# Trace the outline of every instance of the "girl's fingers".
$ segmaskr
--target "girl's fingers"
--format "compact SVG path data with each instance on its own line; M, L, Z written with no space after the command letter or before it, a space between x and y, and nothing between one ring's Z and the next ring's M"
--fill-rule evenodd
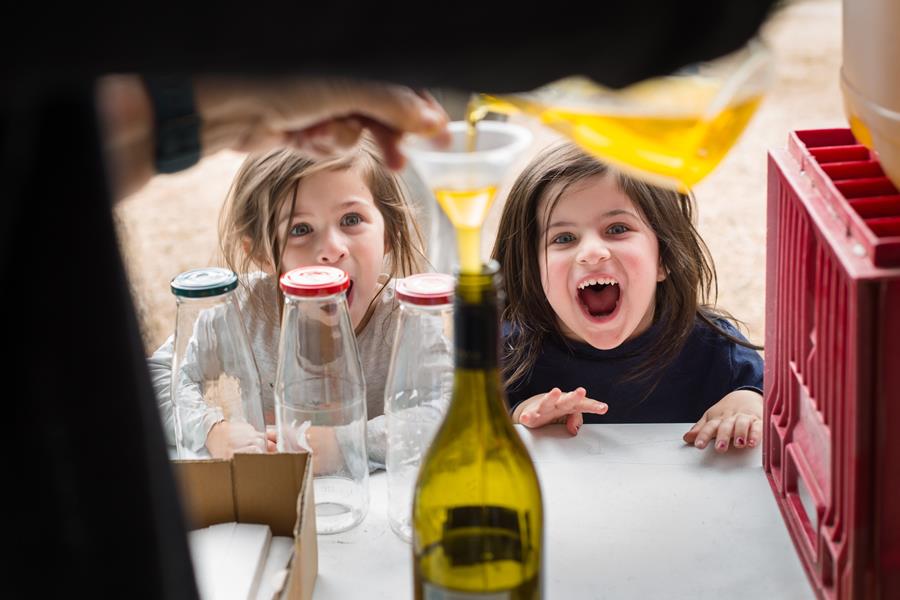
M533 423L534 419L534 413L533 409L525 408L519 416L519 423L520 423L529 427L534 427Z
M583 413L604 414L608 411L608 407L605 403L586 397L586 391L582 386L571 392L563 392L557 387L548 392L537 402L522 411L518 418L519 422L529 427L539 427L549 423L565 423L568 428L575 427L580 428L583 423ZM570 429L573 435L578 431ZM573 416L577 416L577 420L572 420Z
M706 447L710 441L715 435L721 422L719 419L713 419L705 422L698 431L694 440L694 445L698 448L702 449Z
M527 409L521 413L519 417L519 423L526 426L531 428L538 426L533 424L533 420L532 413L528 412Z
M753 417L750 415L742 413L737 415L735 419L733 436L735 448L743 448L747 446L750 427Z
M696 438L703 426L706 424L707 420L706 414L705 413L697 423L696 423L684 434L683 439L687 444L691 444L695 443Z
M608 410L608 404L589 398L583 398L572 408L573 412L582 413L605 414Z
M748 446L752 448L757 446L761 443L763 434L763 420L756 418L752 422L748 436Z
M539 427L552 420L553 416L547 417L547 415L552 415L553 411L552 409L562 392L559 388L553 388L551 391L546 393L541 399L524 409L519 417L519 422L531 428Z
M532 414L532 421L541 420L544 422L548 422L554 419L558 414L556 408L563 394L559 388L553 388L550 392L546 393L542 399L535 405Z
M715 446L716 453L717 452L723 453L727 451L734 433L735 421L734 417L723 419L717 431Z
M557 396L552 406L559 413L567 414L570 410L573 404L585 396L586 392L583 388L579 387L574 391L562 394L562 393ZM558 390L558 387L553 389Z
M560 398L555 401L554 408L558 415L568 415L577 412L589 412L599 414L605 413L608 408L606 404L597 401L586 397L586 390L580 387L572 392L561 394Z
M540 403L549 406L554 406L558 402L561 397L563 393L558 387L553 387L544 397Z
M569 432L573 436L577 434L583 424L583 416L581 412L577 412L569 415L566 421L566 427Z
M590 398L586 398L586 390L582 387L580 387L569 393L560 393L552 405L552 413L560 422L567 423L569 415L585 413L605 414L609 408L606 404ZM583 417L581 422L583 425Z

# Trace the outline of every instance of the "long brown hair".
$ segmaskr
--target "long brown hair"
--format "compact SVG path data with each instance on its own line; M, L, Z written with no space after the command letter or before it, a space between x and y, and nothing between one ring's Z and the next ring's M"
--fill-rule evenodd
M388 249L386 270L391 278L402 277L419 272L426 260L422 236L405 188L399 178L386 166L373 142L365 137L357 148L339 157L319 160L311 159L291 149L279 149L247 157L234 178L219 220L220 251L228 268L241 275L268 266L281 275L283 251L288 239L290 220L280 236L278 230L279 216L285 203L291 203L292 214L298 186L303 178L322 171L358 169L371 192L376 206L384 220L385 242ZM277 307L259 306L252 307L268 317L277 319L279 315L270 312ZM277 276L272 283L277 286ZM277 293L280 302L283 295Z
M541 202L546 198L545 221L569 186L594 176L613 176L619 188L629 197L658 238L660 260L668 276L656 287L654 320L660 325L659 334L648 349L645 357L624 379L642 379L659 372L679 354L698 318L728 340L755 349L759 348L724 331L714 320L721 318L734 319L729 314L714 307L717 288L715 268L708 249L694 226L694 202L691 196L652 185L626 175L595 159L570 142L549 147L534 158L514 183L504 207L492 256L500 265L503 289L507 302L502 316L515 334L515 342L504 346L504 376L508 386L515 386L530 373L545 341L553 338L566 342L542 287L540 274L542 239L548 223L542 223L538 214Z

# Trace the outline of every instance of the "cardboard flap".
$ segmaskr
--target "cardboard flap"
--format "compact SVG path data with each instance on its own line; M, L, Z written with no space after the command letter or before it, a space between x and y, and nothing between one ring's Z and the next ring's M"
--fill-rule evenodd
M318 566L316 525L315 520L315 508L312 459L309 459L305 476L305 491L298 496L297 509L297 528L294 533L295 541L295 553L292 566L286 588L290 598L311 599L314 590Z
M305 483L307 453L279 453L277 454L235 454L231 462L233 482L236 521L244 523L267 523L275 536L294 536L299 514L298 500Z
M173 461L173 468L180 487L187 524L190 529L204 528L214 524L236 521L236 515L233 488L231 461L225 460L187 460L185 461Z

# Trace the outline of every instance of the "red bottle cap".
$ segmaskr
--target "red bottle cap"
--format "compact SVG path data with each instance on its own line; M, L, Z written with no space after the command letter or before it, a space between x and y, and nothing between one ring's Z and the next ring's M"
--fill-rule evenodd
M455 281L452 276L441 273L423 273L407 277L399 281L396 289L397 297L402 301L418 305L431 305L452 304L455 285Z
M293 269L281 277L280 285L283 292L294 296L311 297L332 295L346 291L350 285L349 276L342 270L334 267L322 266L310 266Z

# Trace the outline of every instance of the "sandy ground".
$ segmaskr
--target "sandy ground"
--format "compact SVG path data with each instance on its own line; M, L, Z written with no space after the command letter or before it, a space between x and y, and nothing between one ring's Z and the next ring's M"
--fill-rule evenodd
M719 305L746 322L751 338L762 343L764 330L766 203L766 151L785 144L789 130L846 126L838 80L841 61L841 9L839 0L805 0L790 3L765 24L761 34L775 53L776 83L736 146L714 172L695 189L699 210L700 230L715 259L719 280ZM145 189L117 205L115 216L147 352L151 353L173 330L175 305L168 283L180 271L217 263L217 222L219 209L243 155L224 151L179 174L155 178ZM485 231L484 252L488 254L501 206L499 200L489 216ZM537 137L532 152L554 138L553 133L533 127Z

